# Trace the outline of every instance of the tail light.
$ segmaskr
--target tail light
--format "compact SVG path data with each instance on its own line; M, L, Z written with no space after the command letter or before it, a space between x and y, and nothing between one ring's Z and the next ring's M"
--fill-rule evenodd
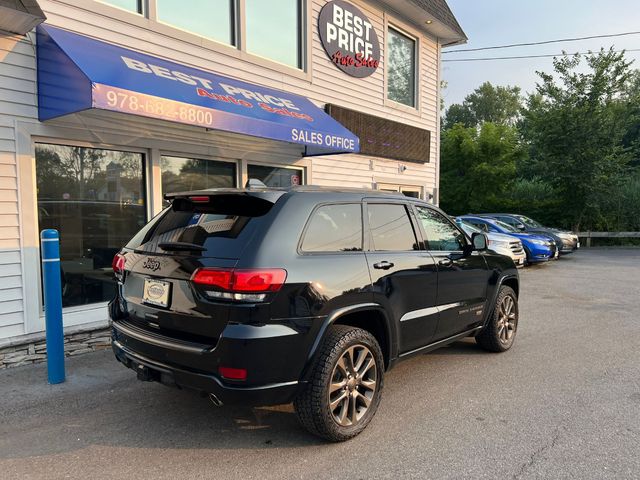
M191 279L193 283L214 289L204 292L210 297L223 299L255 302L264 301L267 293L279 291L286 280L287 272L283 269L235 269L213 268L202 268L195 271Z
M243 381L247 379L247 370L242 368L236 368L220 366L219 369L219 373L222 377L226 379Z
M124 254L119 253L114 256L112 263L112 267L115 275L118 281L122 281L124 277L125 267L126 260Z

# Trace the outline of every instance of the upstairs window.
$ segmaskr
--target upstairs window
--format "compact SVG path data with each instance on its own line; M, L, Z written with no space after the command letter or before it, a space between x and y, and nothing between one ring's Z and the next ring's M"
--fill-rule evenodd
M235 16L233 0L190 0L187 9L184 0L156 0L157 17L159 21L186 31L229 45L235 45Z
M143 0L100 0L104 3L110 4L110 5L139 14L143 14Z
M411 107L416 107L416 40L402 33L396 29L389 27L387 33L387 51L386 55L387 65L387 98L395 102Z
M246 32L246 50L250 53L296 68L302 68L302 39L301 0L245 0Z

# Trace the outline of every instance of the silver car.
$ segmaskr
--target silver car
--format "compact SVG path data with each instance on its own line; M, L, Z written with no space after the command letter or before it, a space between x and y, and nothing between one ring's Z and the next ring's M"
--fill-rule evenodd
M488 249L493 251L499 254L511 257L517 268L523 268L526 262L526 253L520 240L509 235L491 232L485 232L466 222L456 219L456 224L462 228L465 233L471 237L473 233L484 233L488 239Z

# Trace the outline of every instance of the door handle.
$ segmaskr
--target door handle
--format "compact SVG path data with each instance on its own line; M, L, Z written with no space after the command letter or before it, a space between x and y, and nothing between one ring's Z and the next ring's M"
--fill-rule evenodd
M382 261L373 265L374 268L377 269L387 270L393 267L394 265L394 263L387 261Z
M445 266L447 267L452 265L453 264L453 260L450 258L445 258L441 260L437 263L441 266Z

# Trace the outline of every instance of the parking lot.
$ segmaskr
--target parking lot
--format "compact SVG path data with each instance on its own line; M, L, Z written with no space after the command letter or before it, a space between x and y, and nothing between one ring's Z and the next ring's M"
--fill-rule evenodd
M67 362L68 381L60 386L47 386L45 366L15 368L0 373L0 478L235 478L239 479L320 478L498 478L521 479L546 478L640 478L640 249L581 250L556 262L521 270L520 324L515 347L505 354L486 354L468 340L412 359L388 373L381 406L374 420L361 436L343 444L327 444L312 437L299 426L289 406L254 409L231 407L218 408L196 394L169 389L160 385L138 382L132 372L119 365L109 351L78 356Z

